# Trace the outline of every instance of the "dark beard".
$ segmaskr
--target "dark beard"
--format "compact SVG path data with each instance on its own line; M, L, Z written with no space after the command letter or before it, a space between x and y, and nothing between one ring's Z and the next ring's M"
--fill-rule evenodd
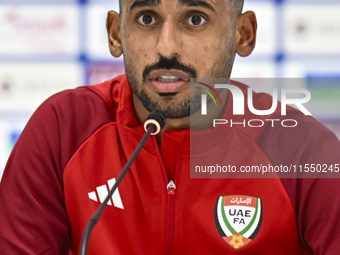
M191 114L201 108L201 104L200 100L201 100L200 94L195 94L194 96L187 100L178 102L174 102L170 97L165 106L161 107L158 101L155 101L150 98L145 92L145 90L141 90L140 92L135 93L136 95L142 103L145 108L150 112L154 110L159 109L163 110L167 117L168 118L177 119L187 117Z
M136 74L135 70L131 64L124 58L125 66L125 70L128 81L133 92L141 102L146 109L150 112L158 109L163 110L167 117L175 119L182 118L190 116L190 110L196 110L200 108L200 95L196 95L192 98L179 102L175 102L171 96L166 100L165 105L161 106L159 102L151 99L147 94L143 88L141 89L138 88L138 82L136 78ZM179 62L176 58L168 59L164 57L161 57L159 62L151 65L146 66L143 73L143 81L145 82L147 76L154 70L166 69L167 70L178 70L182 71L186 73L191 77L196 78L197 74L196 70L191 66L185 65Z
M187 117L201 109L201 92L194 87L189 89L195 90L190 92L190 98L186 100L177 102L170 95L167 101L162 105L157 101L151 99L138 81L137 78L137 73L132 63L129 62L124 55L125 70L128 82L133 92L141 102L146 109L150 112L158 109L163 110L167 117L167 118L178 119ZM146 77L152 70L167 69L167 70L174 69L179 70L189 74L189 77L196 78L197 74L196 70L191 66L185 65L181 63L175 58L169 59L161 57L160 61L154 64L146 66L143 73L143 81L145 82ZM222 60L222 63L216 63L210 72L209 78L229 78L230 76L232 65L234 58L230 51L224 60ZM220 68L216 67L220 66Z
M125 70L128 82L133 92L141 102L146 109L150 112L158 109L163 110L167 117L168 118L178 119L190 116L190 110L195 111L200 108L200 94L196 95L192 98L186 100L184 101L176 102L170 97L161 107L159 102L151 99L147 94L144 89L138 89L138 82L135 77L136 77L136 73L132 70L132 66L127 64Z

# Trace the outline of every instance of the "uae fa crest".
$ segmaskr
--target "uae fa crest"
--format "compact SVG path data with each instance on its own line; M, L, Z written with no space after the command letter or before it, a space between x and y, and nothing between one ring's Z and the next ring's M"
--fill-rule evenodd
M244 247L254 239L260 230L262 219L262 206L261 199L253 196L241 195L229 195L227 196L220 196L217 200L215 207L215 223L218 231L224 241L234 249L239 249Z

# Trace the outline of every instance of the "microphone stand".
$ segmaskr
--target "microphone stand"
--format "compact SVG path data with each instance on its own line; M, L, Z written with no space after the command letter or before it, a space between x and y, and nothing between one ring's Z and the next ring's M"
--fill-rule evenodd
M155 132L155 126L151 125L147 130L142 139L125 166L117 179L116 183L114 185L108 194L103 202L94 214L91 219L86 228L82 241L80 254L82 255L86 255L87 248L91 232L94 226L95 226L99 219L106 205L112 196L118 186L130 168L131 164L132 164L142 148L149 137L151 133Z

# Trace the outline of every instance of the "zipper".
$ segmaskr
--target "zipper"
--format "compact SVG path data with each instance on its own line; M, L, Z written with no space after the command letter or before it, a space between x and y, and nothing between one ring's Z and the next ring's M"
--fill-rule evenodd
M176 186L173 180L170 180L166 187L168 196L167 211L167 250L166 255L170 255L174 254L174 250L173 252L174 246L174 204L175 200Z
M162 170L165 181L165 183L170 182L166 185L167 195L167 199L166 220L166 232L165 236L166 238L166 242L165 246L166 250L165 254L168 255L173 255L174 253L174 218L175 209L174 211L175 200L176 186L174 180L170 180L168 179L166 170L159 150L157 141L155 137L152 137L156 150L155 150L158 158L161 163L160 165ZM180 154L177 149L177 163L175 167L177 168L178 161L180 158ZM176 172L175 171L174 178L176 181L177 177Z
M175 170L174 174L173 179L175 180L170 180L166 187L167 189L168 204L167 205L167 236L167 255L171 255L175 254L175 242L174 238L175 232L175 211L176 187L175 183L176 179L178 182L178 174ZM177 152L175 169L176 169L178 165L180 165L181 156L179 148L178 144L176 150Z
M175 185L173 180L170 180L170 182L168 184L166 188L167 188L167 193L170 195L174 195L176 190L176 185Z

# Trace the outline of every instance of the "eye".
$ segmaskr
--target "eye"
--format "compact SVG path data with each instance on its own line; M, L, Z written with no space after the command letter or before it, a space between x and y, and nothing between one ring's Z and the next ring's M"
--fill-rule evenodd
M156 19L152 16L148 14L144 14L138 17L138 22L143 25L152 25L156 23Z
M188 20L188 24L191 25L196 26L200 26L207 22L207 20L203 17L199 15L193 15L195 16L191 16Z

